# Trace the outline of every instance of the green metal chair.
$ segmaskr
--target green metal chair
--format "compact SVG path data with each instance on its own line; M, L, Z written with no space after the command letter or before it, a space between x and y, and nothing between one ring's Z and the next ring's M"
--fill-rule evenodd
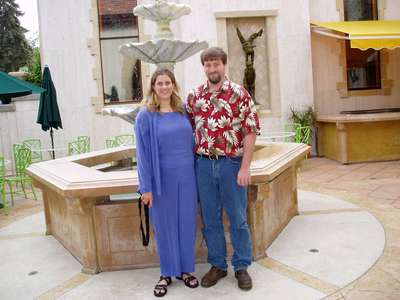
M36 194L33 186L31 178L26 174L26 170L28 166L32 163L32 154L31 150L23 145L17 144L13 145L14 158L16 169L16 175L5 178L9 188L11 197L11 205L14 206L14 194L18 194L20 192L17 188L17 184L20 183L22 188L23 193L26 199L28 198L26 193L25 184L29 184L31 186L31 190L35 200L37 200ZM13 184L15 184L16 190L13 189Z
M115 142L116 146L125 146L134 145L134 135L130 134L122 134L124 135L119 135L115 137Z
M78 136L77 139L79 141L83 141L85 144L85 148L84 153L90 152L90 137L88 136Z
M86 151L87 147L86 144L84 140L78 140L68 143L68 156L80 154L88 152Z
M32 154L32 163L34 163L39 162L43 160L42 152L40 151L35 151L35 149L41 149L41 143L40 139L29 139L23 141L22 144L31 150Z
M116 147L116 143L115 140L111 139L106 139L106 148L111 148Z
M12 150L14 162L15 167L16 175L20 175L21 166L20 168L19 163L18 157L19 149L24 148L26 147L22 144L13 144Z
M3 205L3 207L5 210L6 215L8 215L9 211L8 202L7 204L6 195L6 189L5 170L5 160L3 156L0 156L0 199Z

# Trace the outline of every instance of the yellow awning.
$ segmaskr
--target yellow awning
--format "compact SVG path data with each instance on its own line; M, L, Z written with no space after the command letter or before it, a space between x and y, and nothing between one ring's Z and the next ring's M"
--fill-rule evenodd
M384 48L393 49L400 46L400 20L376 20L374 21L355 21L333 22L315 22L311 23L313 31L317 33L343 39L347 39L350 40L352 48L357 48L363 50L370 48L377 50Z

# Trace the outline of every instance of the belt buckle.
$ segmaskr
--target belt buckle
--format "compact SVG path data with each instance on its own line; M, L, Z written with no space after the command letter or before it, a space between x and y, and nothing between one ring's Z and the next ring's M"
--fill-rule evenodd
M213 154L209 156L210 158L210 160L218 160L218 155L215 155Z

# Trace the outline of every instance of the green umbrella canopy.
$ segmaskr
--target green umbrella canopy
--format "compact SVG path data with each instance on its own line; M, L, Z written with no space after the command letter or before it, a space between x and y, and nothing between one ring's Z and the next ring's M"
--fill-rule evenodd
M41 94L38 115L37 119L37 123L42 124L42 130L46 131L51 128L56 128L54 129L62 128L62 124L59 110L57 100L56 90L52 80L49 68L46 66L43 73L43 80L42 87L47 90Z
M12 98L31 94L33 93L36 94L44 93L45 89L35 85L11 76L4 72L0 71L0 97Z

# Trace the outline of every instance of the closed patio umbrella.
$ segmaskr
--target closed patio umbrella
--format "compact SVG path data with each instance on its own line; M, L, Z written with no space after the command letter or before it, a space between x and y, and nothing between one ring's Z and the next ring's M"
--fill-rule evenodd
M37 94L41 93L45 91L45 89L20 79L14 77L4 72L0 71L0 99L9 99L13 98L27 95L32 94Z
M57 129L60 128L62 129L62 123L58 106L57 102L57 98L55 86L54 86L48 66L45 66L43 73L43 80L42 87L47 90L41 94L39 108L38 112L37 123L41 124L42 130L46 131L50 128L50 133L53 157L55 159L54 143L53 134L53 128Z

